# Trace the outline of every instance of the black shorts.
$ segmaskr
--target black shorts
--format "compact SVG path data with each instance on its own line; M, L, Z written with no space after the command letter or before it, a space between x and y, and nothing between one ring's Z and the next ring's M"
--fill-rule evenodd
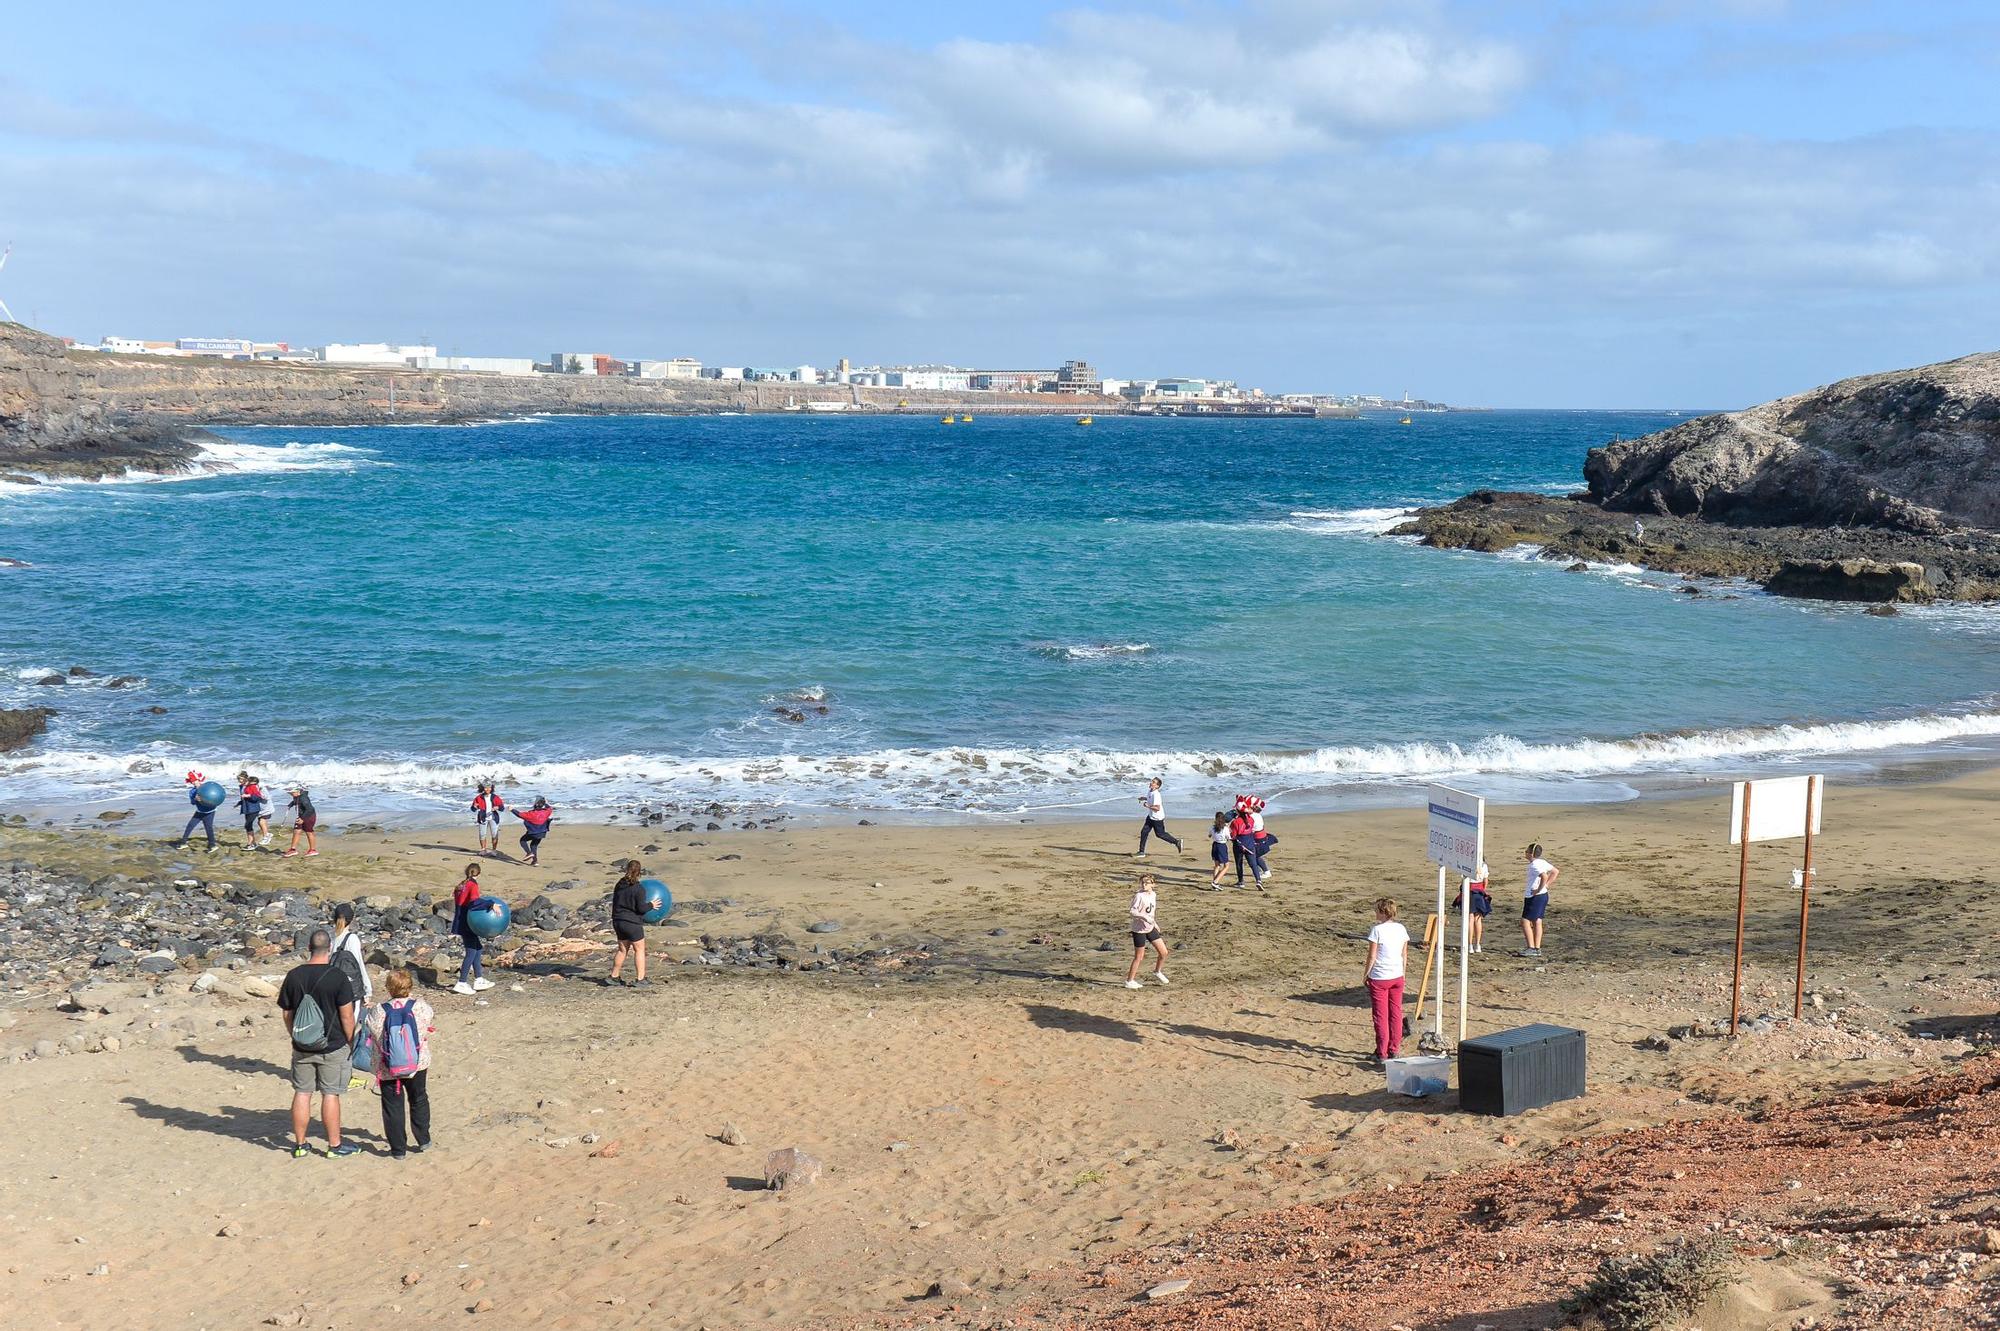
M1212 862L1217 865L1227 865L1230 860L1229 848L1225 844L1211 842L1211 854Z
M1492 914L1492 899L1489 893L1472 892L1470 896L1470 910L1471 914L1483 917Z
M614 932L618 941L628 943L632 942L643 941L645 934L643 924L614 921Z
M1161 941L1162 933L1156 928L1148 932L1144 933L1132 931L1131 935L1135 949L1143 950L1149 943Z

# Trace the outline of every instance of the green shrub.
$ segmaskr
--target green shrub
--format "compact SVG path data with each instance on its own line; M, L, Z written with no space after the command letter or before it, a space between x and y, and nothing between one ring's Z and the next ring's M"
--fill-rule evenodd
M1560 1310L1573 1319L1593 1318L1607 1331L1662 1331L1697 1310L1713 1294L1736 1282L1733 1246L1726 1241L1710 1238L1676 1240L1647 1255L1616 1255L1605 1258L1588 1284L1563 1300Z

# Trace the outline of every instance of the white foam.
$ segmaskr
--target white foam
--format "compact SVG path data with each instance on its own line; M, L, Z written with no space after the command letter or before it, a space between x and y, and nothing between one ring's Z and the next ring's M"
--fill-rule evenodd
M389 466L370 450L328 441L261 445L219 440L202 446L191 460L191 470L163 473L133 469L92 481L69 478L45 479L34 485L0 482L0 497L25 497L39 494L58 495L101 486L160 485L232 474L274 474L308 472L352 472L366 467Z
M1146 654L1154 650L1151 643L1098 643L1094 644L1037 644L1034 649L1038 653L1059 660L1074 662L1105 661Z
M244 766L278 783L303 782L337 806L342 791L375 803L387 797L416 808L456 809L477 780L494 778L513 791L546 795L560 803L598 807L639 800L847 808L1002 812L1083 804L1121 794L1150 776L1163 776L1182 800L1243 790L1311 792L1392 788L1451 778L1504 780L1510 790L1610 777L1698 773L1795 764L1808 759L1915 749L1947 741L2000 738L2000 710L1879 721L1792 725L1536 744L1500 734L1466 746L1425 743L1329 746L1294 752L989 748L891 749L839 754L779 753L711 760L633 753L539 764L482 757L358 760L245 758L164 746L125 756L61 750L0 759L0 773L13 787L97 798L169 797L179 791L172 774L190 767L228 771Z
M1376 535L1385 534L1410 517L1416 510L1411 507L1364 507L1348 509L1291 511L1279 525L1288 529L1320 534L1357 534Z

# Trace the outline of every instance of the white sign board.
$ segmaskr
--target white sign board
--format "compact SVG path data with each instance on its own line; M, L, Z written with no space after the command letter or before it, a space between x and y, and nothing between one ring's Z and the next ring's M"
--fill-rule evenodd
M1484 803L1482 798L1438 785L1428 787L1428 859L1446 869L1466 877L1476 877L1483 857Z
M1743 840L1745 788L1751 786L1749 829L1749 840L1753 842L1805 836L1809 797L1812 832L1818 834L1821 824L1821 804L1825 786L1825 780L1802 776L1793 778L1771 779L1734 783L1729 829L1731 845L1738 844Z

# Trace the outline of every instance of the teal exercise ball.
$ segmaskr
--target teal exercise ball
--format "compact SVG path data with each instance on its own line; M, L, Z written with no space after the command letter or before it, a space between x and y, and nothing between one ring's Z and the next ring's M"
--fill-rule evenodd
M201 783L195 788L194 797L199 807L205 811L219 808L227 798L227 790L220 782L209 780Z
M663 881L652 878L640 879L646 905L643 917L645 923L657 925L665 921L672 912L673 902L671 890Z
M507 903L499 899L480 898L465 909L466 926L475 934L482 938L494 938L505 932L511 923L511 910Z

